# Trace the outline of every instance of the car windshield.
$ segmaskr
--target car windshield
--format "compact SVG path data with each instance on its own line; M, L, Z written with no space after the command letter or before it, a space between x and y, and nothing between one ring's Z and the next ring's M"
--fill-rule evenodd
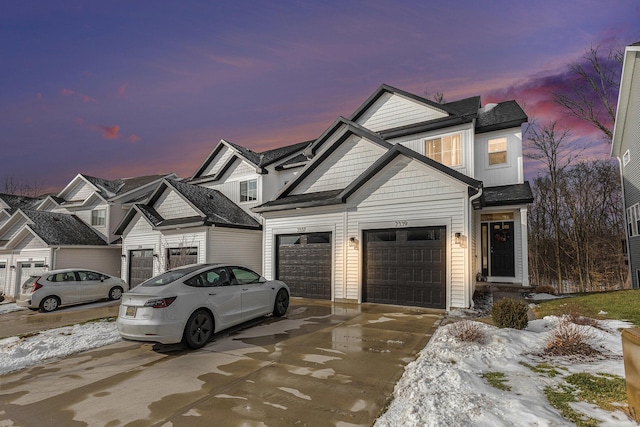
M201 268L201 266L193 266L195 267L177 269L168 271L150 279L140 284L139 286L144 287L163 286L173 282L182 278Z

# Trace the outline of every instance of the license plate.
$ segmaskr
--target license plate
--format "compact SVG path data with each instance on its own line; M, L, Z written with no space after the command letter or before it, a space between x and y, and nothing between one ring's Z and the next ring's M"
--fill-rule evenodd
M126 309L126 316L131 317L135 317L136 313L136 308L138 307L132 306L128 306Z

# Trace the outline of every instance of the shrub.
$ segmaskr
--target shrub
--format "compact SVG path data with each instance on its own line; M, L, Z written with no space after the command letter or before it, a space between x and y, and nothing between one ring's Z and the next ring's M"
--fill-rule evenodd
M460 341L465 342L471 342L482 343L485 337L484 330L481 328L479 323L466 320L462 320L451 325L451 335Z
M510 328L522 330L526 328L528 324L528 309L527 304L523 301L510 298L504 298L495 303L494 304L491 310L491 315L496 326L503 328Z
M534 292L537 293L545 293L553 295L556 295L556 290L553 286L549 285L540 285L535 287Z
M589 343L592 338L592 334L586 329L574 324L569 321L563 321L552 331L546 345L545 354L553 356L581 356L590 357L600 355L599 351L593 348Z

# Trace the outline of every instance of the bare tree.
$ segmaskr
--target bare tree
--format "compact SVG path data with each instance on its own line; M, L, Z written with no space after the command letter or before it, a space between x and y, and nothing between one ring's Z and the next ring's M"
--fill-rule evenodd
M600 52L599 46L592 47L585 52L582 62L574 62L569 65L569 73L573 78L569 90L565 93L554 93L553 98L556 103L566 109L569 114L591 124L601 131L609 144L611 141L622 66L623 54L619 49L611 48L605 53Z
M540 162L544 165L548 181L550 200L549 214L554 234L554 254L557 283L559 292L563 292L563 284L561 262L561 248L560 243L561 229L560 194L565 171L569 166L580 154L584 148L579 148L575 142L570 137L570 132L560 127L556 121L548 125L540 125L533 119L524 133L527 135L525 157Z
M4 176L0 181L0 192L22 196L34 197L38 197L41 193L43 189L42 184L35 182L31 183L21 182L17 181L13 176Z
M433 94L431 94L428 90L424 90L424 97L433 101L439 104L443 104L447 102L445 99L444 94L443 92L438 91Z

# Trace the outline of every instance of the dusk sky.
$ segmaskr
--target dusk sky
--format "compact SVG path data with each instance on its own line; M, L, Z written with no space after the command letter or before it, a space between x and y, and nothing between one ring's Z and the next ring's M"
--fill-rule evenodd
M563 118L551 101L551 92L567 84L567 64L579 60L591 45L623 47L640 40L640 0L527 1L509 0L395 1L136 1L4 0L0 17L0 186L6 178L58 192L79 172L108 179L171 172L189 178L221 138L258 151L317 138L339 115L348 116L383 83L417 94L443 92L447 101L480 94L483 104L515 98L529 113L543 119ZM567 121L574 137L593 142L592 156L608 157L609 148L598 132L575 121Z

